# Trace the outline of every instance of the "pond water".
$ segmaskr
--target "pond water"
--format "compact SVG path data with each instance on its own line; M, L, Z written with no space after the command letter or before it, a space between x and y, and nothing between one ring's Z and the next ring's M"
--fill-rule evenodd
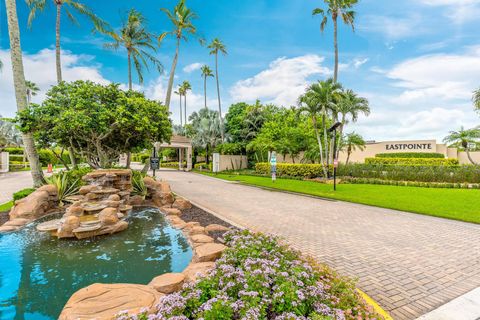
M192 251L181 231L172 228L157 209L150 208L134 209L128 219L130 223L129 228L121 233L87 240L60 240L45 233L36 232L34 224L18 232L0 236L0 319L25 320L44 320L57 319L65 303L74 292L93 283L130 283L147 284L155 276L170 272L181 272L189 263L192 257Z

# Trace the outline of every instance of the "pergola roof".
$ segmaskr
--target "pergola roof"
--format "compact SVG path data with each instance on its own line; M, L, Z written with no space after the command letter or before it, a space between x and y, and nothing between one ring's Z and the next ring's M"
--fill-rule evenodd
M167 148L171 147L178 148L185 148L192 147L192 143L190 139L184 136L174 135L171 138L170 143L164 142L160 144L156 144L158 148Z

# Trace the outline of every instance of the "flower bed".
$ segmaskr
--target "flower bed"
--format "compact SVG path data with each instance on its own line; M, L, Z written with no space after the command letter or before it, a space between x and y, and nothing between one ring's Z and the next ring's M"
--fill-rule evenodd
M307 262L296 252L281 244L274 238L259 234L253 234L247 231L238 231L226 234L225 240L228 247L209 274L195 282L186 284L181 291L167 295L161 298L157 313L153 315L141 314L134 319L175 319L179 320L194 319L214 320L231 319L271 319L282 320L305 319L325 320L344 319L383 319L371 310L356 292L354 283L350 280L340 277L327 268L318 266L313 262ZM124 320L133 318L124 313L117 318Z
M459 164L459 161L456 159L432 158L396 158L386 157L384 158L380 157L375 158L365 158L365 164L382 165L410 165L433 166L454 166Z

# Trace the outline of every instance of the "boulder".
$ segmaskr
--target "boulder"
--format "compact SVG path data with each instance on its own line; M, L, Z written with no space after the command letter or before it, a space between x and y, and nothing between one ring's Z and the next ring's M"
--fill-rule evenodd
M190 282L196 281L199 277L206 276L210 270L214 268L215 264L214 262L201 262L197 263L190 263L190 265L182 272L185 276L185 281Z
M63 309L59 317L60 320L81 320L86 319L107 320L116 319L116 315L125 310L130 315L134 315L140 312L141 309L146 308L152 311L163 295L150 286L131 284L100 284L96 283L82 289L72 295Z
M174 198L172 193L156 192L152 195L152 199L155 205L159 207L163 207L167 205L172 205L170 204L174 203Z
M214 241L214 239L206 235L202 234L196 234L198 235L193 235L190 237L191 241L195 243L195 244L199 243L197 244L213 243Z
M31 221L32 220L27 219L19 218L11 220L10 220L3 224L3 226L8 226L21 227L25 225Z
M162 212L168 216L173 215L173 216L177 216L181 215L181 211L179 209L166 207L161 207L160 210Z
M21 218L33 220L41 217L50 209L49 194L47 191L36 191L31 194L25 198L20 201L17 201L15 205L12 209L9 214L11 219Z
M37 189L37 191L46 191L50 196L54 196L58 195L58 190L56 186L54 185L45 185Z
M196 235L200 235L205 234L205 228L200 226L195 226L193 227L188 229L188 231L187 231L190 236Z
M160 191L164 193L170 193L170 194L172 193L169 183L168 183L164 181L160 181L162 182L158 182L159 188L160 186Z
M85 210L81 207L76 205L71 205L73 206L68 207L65 215L70 216L79 216L83 215L84 211Z
M203 262L214 261L220 257L222 253L227 247L224 245L216 243L206 243L195 248L195 255L193 259L193 261L198 262Z
M221 231L230 231L230 228L217 224L211 224L207 226L206 225L205 230L207 233Z
M88 186L82 186L79 190L79 194L81 195L85 195L92 192L92 191L96 189L96 186L90 185L86 185Z
M177 197L173 203L172 207L175 208L182 210L188 209L192 208L192 204L187 200L179 197L178 199Z
M90 193L92 192L88 193L85 196L87 200L94 200L98 199L99 195L95 193Z
M109 200L105 200L101 202L101 203L106 205L107 207L112 208L116 208L120 207L120 201Z
M118 222L119 220L117 213L118 212L117 208L106 208L99 212L98 219L105 225L112 225Z
M177 229L184 229L186 225L186 224L182 219L181 221L171 222L172 227L176 228Z
M154 278L149 284L150 286L154 287L157 291L165 294L169 294L177 291L181 289L183 284L185 280L185 275L181 273L167 273Z
M117 194L113 194L109 196L108 199L108 200L115 201L120 201L121 199L119 195Z
M57 234L58 238L68 238L73 237L75 236L73 232L73 230L79 227L80 225L80 221L79 217L75 216L67 216L58 229Z
M134 206L138 206L143 204L144 198L145 197L138 195L136 195L129 198L129 204Z
M6 232L10 232L14 231L18 229L18 227L14 226L7 226L4 225L0 226L0 233Z
M128 223L122 220L112 225L104 226L97 230L88 231L84 232L74 232L75 236L79 239L91 238L91 237L120 232L128 228Z

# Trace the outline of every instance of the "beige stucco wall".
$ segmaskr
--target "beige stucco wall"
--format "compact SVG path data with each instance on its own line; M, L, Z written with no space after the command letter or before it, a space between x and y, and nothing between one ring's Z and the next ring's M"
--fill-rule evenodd
M233 170L246 169L248 166L248 161L246 156L242 155L220 155L219 171Z
M461 165L462 164L471 164L470 160L468 158L467 153L462 151L463 152L458 152L458 159ZM470 152L470 155L474 162L479 163L480 163L480 152Z

